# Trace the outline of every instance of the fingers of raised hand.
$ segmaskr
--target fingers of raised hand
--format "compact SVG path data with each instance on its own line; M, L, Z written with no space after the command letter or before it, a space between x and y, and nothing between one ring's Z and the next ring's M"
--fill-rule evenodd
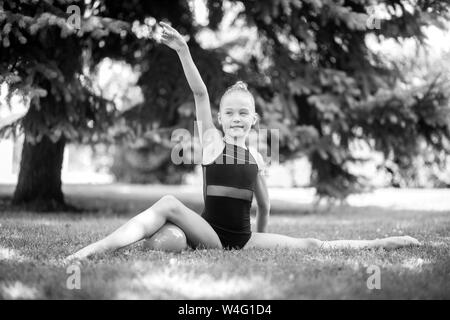
M175 31L175 29L170 26L170 25L166 23L161 21L161 22L158 23L164 28L164 30L172 31Z
M172 37L168 35L163 33L161 36L161 42L166 43L171 41L172 39Z
M161 27L162 25L163 31L163 35L168 36L166 37L171 38L177 36L178 34L177 30L176 30L166 23L162 22L160 22Z
M169 30L164 29L162 35L164 37L168 39L172 38L175 35Z

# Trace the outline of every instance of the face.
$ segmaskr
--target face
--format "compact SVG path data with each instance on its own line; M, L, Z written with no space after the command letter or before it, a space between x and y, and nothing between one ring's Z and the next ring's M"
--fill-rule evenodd
M222 127L225 134L232 138L239 138L247 136L252 126L257 121L254 105L249 93L241 91L233 91L222 98L218 120Z

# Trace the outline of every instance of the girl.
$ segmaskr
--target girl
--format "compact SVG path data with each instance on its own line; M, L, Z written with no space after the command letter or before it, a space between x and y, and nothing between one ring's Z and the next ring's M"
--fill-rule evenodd
M320 248L328 249L337 248L373 248L377 247L392 248L420 244L417 240L408 236L369 240L348 240L322 241L315 239L301 239L278 234L266 233L270 208L270 203L264 176L264 164L262 156L252 147L247 148L245 144L246 137L257 120L254 98L243 82L238 82L227 90L221 98L218 120L225 134L223 138L213 122L207 89L192 59L186 42L178 32L166 23L160 22L164 30L160 41L177 52L189 85L194 95L200 139L202 145L203 193L205 204L204 211L200 215L190 209L172 195L166 195L145 211L137 215L107 237L84 248L72 255L67 259L82 259L96 253L117 249L149 237L156 237L175 225L185 234L188 244L195 248L233 248L237 249L286 247L303 249ZM257 200L256 232L251 232L250 223L250 211L253 195Z

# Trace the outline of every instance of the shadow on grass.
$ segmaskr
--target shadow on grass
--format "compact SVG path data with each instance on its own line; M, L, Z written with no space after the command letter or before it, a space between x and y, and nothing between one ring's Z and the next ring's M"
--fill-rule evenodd
M69 290L66 285L69 275L66 271L66 267L55 266L48 262L27 261L22 263L0 264L0 272L8 278L0 277L0 298L9 299L27 298L32 299L446 299L450 298L450 258L445 256L434 259L432 251L427 251L425 262L419 257L425 252L412 249L404 249L393 252L379 251L360 251L344 250L332 252L303 251L273 250L221 251L217 250L191 251L180 254L168 254L157 252L145 252L135 249L122 251L108 256L104 255L92 260L81 266L81 290ZM381 289L371 289L367 288L367 280L370 275L367 271L369 265L378 265L381 272Z

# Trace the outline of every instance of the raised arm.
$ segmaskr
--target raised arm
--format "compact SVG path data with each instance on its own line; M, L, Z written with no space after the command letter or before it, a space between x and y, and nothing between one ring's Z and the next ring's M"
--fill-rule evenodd
M163 33L161 38L161 42L176 51L180 60L188 83L194 95L196 110L196 118L200 125L201 123L202 132L198 132L203 136L204 132L209 129L215 128L212 117L208 91L192 58L187 44L179 32L164 22L160 22L160 24L163 28Z

